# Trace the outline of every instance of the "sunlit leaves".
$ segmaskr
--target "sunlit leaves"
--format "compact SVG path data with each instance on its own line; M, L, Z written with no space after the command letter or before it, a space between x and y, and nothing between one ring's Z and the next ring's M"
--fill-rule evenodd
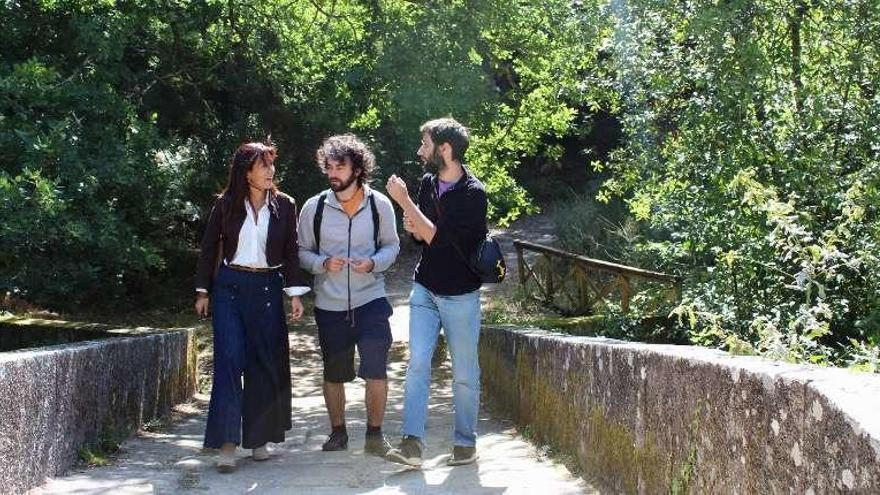
M834 4L808 3L805 16L795 11L796 3L768 0L671 4L636 0L610 4L615 17L614 59L628 140L625 148L614 152L609 168L614 174L602 194L630 197L630 211L671 235L691 255L678 260L681 271L692 278L687 289L693 324L728 332L752 342L768 354L799 360L824 360L837 351L827 346L853 335L871 339L880 334L877 318L878 267L876 255L878 225L876 188L878 109L880 13L870 0Z

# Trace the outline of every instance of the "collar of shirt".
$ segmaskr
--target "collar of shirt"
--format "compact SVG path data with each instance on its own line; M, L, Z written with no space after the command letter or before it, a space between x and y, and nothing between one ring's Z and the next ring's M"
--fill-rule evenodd
M358 206L355 210L355 212L361 208L366 206L366 202L372 193L372 190L368 184L362 184L359 189L363 193L360 197L360 201L352 201ZM326 205L334 207L340 210L344 210L342 203L337 199L335 193L330 189L326 189Z
M346 201L339 201L342 207L342 208L349 217L353 217L358 210L361 206L365 198L364 190L362 187L358 187L355 191L351 198Z
M255 213L249 201L245 198L244 205L246 212L246 217L239 232L237 250L231 261L232 264L254 268L269 268L266 257L266 245L270 216L268 201L265 201L261 208Z
M447 192L455 183L454 181L446 181L438 179L438 196L443 196L443 194Z
M441 180L438 174L432 174L430 178L432 185L437 193L438 197L442 196L445 192L462 187L471 179L472 175L466 164L462 164L462 175L455 181L449 182Z

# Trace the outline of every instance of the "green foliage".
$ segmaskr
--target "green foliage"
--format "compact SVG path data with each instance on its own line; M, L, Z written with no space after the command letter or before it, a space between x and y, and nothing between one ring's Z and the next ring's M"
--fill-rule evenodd
M87 443L80 447L78 451L78 457L81 462L88 466L104 466L110 463L113 456L118 452L121 445L128 437L130 433L127 429L110 426L105 426L98 435L98 438L93 442Z
M682 343L687 341L685 327L665 317L667 311L661 310L648 311L644 300L633 299L632 303L638 308L625 314L618 307L611 304L603 308L600 314L573 316L564 316L546 307L525 290L519 288L503 298L493 298L483 312L483 322L489 324L506 324L557 331L572 335L587 336L600 336L635 341L662 343ZM656 295L649 289L642 292L642 297L650 298Z
M0 272L4 273L3 287L33 301L49 304L99 300L142 287L142 277L163 268L162 250L169 248L168 233L180 223L176 215L186 207L178 188L180 169L157 153L159 146L174 146L174 141L160 139L151 124L139 118L133 108L113 90L92 76L67 81L51 66L34 58L18 64L0 67L0 106L3 116L0 143L0 201L3 207L0 216Z
M278 167L283 189L301 200L326 186L313 164L314 149L327 134L354 130L373 144L380 165L379 182L392 172L413 180L422 172L415 159L419 124L430 118L452 114L473 128L474 142L467 159L490 193L492 218L503 223L534 209L527 193L511 176L528 158L559 159L561 148L547 141L575 132L577 108L595 103L609 93L580 83L597 65L599 3L481 1L418 3L403 0L318 2L312 0L243 2L143 0L135 2L74 0L66 2L8 2L1 4L0 61L0 253L0 289L51 308L138 301L134 297L161 288L169 273L179 276L184 253L195 246L212 197L225 183L227 158L241 141L271 136L281 149Z
M846 358L846 363L853 368L861 371L877 373L880 372L880 347L876 343L873 345L853 339L850 342L850 347L844 351Z
M643 232L644 228L633 216L628 214L624 204L617 200L603 205L594 199L591 193L585 194L572 194L552 206L549 211L553 224L559 227L557 231L560 247L565 250L585 255L589 257L632 265L643 266L653 264L653 256L643 259L638 251L645 239Z
M626 197L632 216L665 235L653 241L667 246L661 262L687 277L683 304L674 313L692 326L692 338L699 343L727 346L745 352L752 348L767 356L801 362L846 362L838 347L854 341L875 347L880 330L877 323L880 225L877 214L880 175L880 115L877 88L880 83L880 12L870 0L833 4L764 0L671 4L634 0L610 3L614 23L609 62L616 74L627 143L613 154L601 199Z
M678 338L680 325L689 327L691 341L796 361L845 363L863 369L876 369L880 330L880 93L880 9L870 0L835 3L767 0L667 3L646 0L509 2L489 0L418 3L404 0L195 1L141 0L134 2L73 0L64 2L7 2L0 5L0 220L0 291L52 308L139 301L137 296L169 286L182 286L211 198L225 183L227 158L242 140L272 137L280 147L279 172L282 188L301 200L326 186L313 164L314 149L327 134L354 130L372 143L380 166L377 182L394 172L413 182L422 172L415 158L419 124L430 118L451 114L472 127L473 141L466 160L490 192L490 215L501 225L536 208L515 172L561 163L572 141L590 132L592 115L613 115L622 123L626 138L606 162L594 160L592 170L606 180L593 201L579 198L555 214L568 228L567 247L595 256L684 276L683 304L669 312L675 323L665 336ZM625 321L632 316L611 314L607 321Z

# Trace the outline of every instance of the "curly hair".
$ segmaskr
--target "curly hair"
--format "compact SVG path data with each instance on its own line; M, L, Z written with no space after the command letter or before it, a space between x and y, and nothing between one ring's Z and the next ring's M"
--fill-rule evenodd
M360 171L357 180L359 185L369 182L371 178L371 173L376 169L375 157L366 144L352 133L330 136L322 142L316 153L316 161L319 168L326 173L327 161L330 160L343 162L346 157L350 159L353 173Z

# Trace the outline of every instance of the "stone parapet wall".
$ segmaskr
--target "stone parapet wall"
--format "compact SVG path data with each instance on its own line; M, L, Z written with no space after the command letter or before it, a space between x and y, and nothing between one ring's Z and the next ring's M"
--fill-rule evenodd
M532 433L539 442L551 444L564 453L573 455L586 478L615 493L880 493L880 377L837 369L785 364L698 347L632 343L502 327L484 327L480 347L484 399L491 408L509 416Z
M0 353L0 493L20 493L41 483L46 477L60 475L74 463L83 445L96 442L109 432L133 431L146 422L169 413L173 405L189 400L195 392L197 376L197 353L194 329L180 329L15 352Z

